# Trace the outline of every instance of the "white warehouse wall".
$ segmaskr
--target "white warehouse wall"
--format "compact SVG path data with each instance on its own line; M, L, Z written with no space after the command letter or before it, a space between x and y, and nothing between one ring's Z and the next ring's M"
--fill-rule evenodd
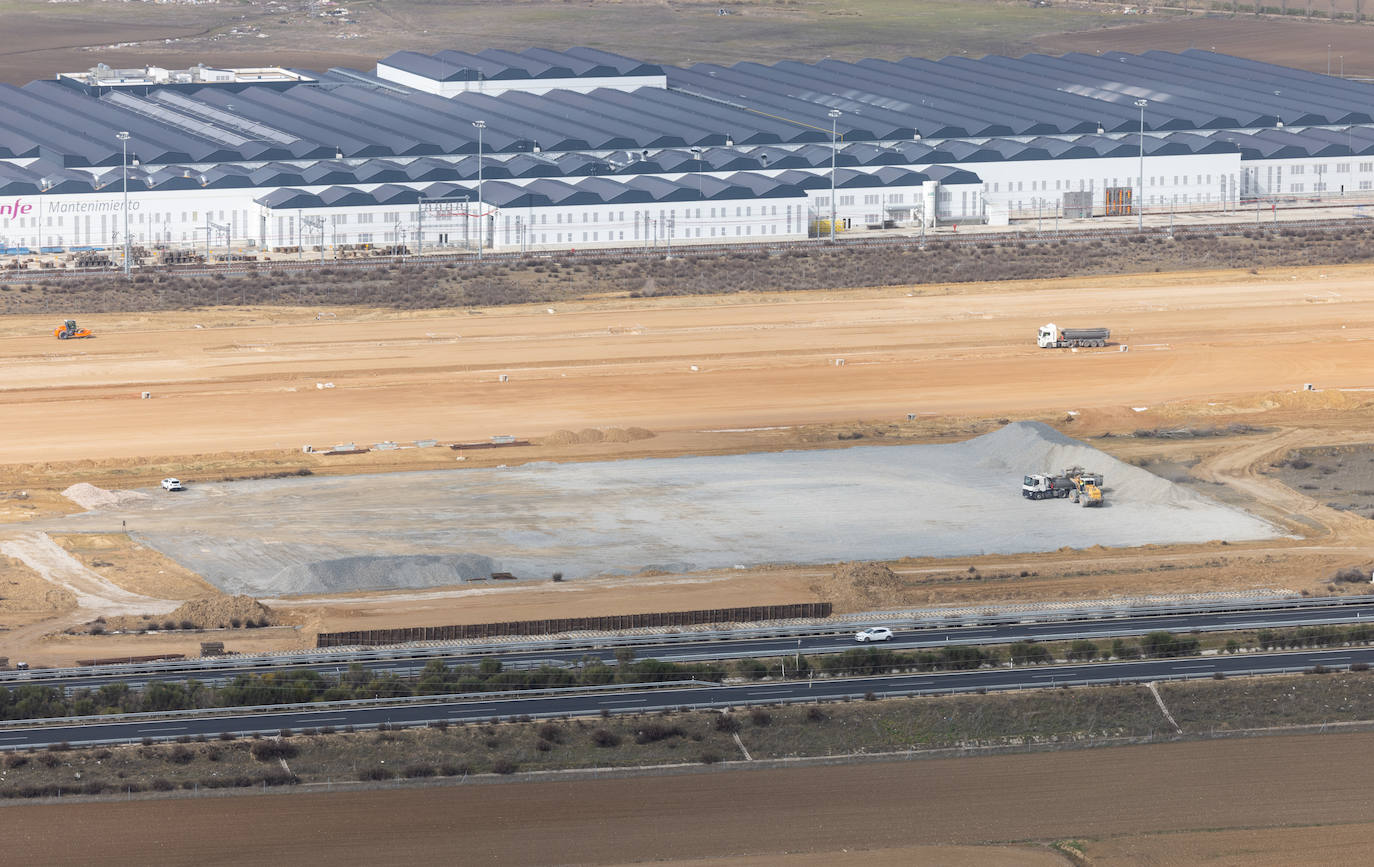
M1292 159L1249 160L1244 163L1240 183L1242 197L1280 197L1320 195L1324 198L1346 194L1369 194L1374 188L1374 156L1340 156Z
M1104 158L987 162L955 164L979 175L983 182L983 193L988 208L1015 211L1033 210L1042 207L1052 211L1068 191L1093 191L1095 206L1103 206L1106 186L1138 187L1139 157ZM1238 153L1145 157L1145 206L1167 206L1170 202L1191 203L1231 201L1239 179L1240 161ZM915 165L916 170L923 170L927 165Z
M123 193L118 191L84 194L0 198L0 238L9 246L109 246L122 242L124 228ZM263 193L262 189L131 191L128 196L128 230L134 241L142 244L204 242L207 219L230 227L236 241L257 233L253 221L259 207L252 200Z
M829 188L816 188L795 199L771 199L630 206L606 205L555 208L521 217L517 209L502 213L492 228L494 244L503 245L509 216L513 241L524 231L527 243L574 246L583 243L632 242L664 236L670 226L676 239L741 240L768 237L803 237L811 220L830 218ZM1145 156L1146 208L1215 203L1253 196L1335 196L1374 190L1374 158L1347 157L1241 161L1238 154ZM955 164L979 175L982 184L941 186L936 213L941 222L975 221L998 211L1033 211L1039 203L1051 213L1066 191L1091 190L1100 209L1104 186L1135 186L1138 157L990 162ZM263 208L255 202L271 188L129 191L129 232L138 244L204 244L207 219L229 226L236 247L249 239L261 246L294 246L299 233L292 222L262 224ZM112 246L122 243L123 196L117 179L98 192L0 198L0 243L7 247L74 246ZM903 223L901 211L920 202L921 186L839 188L837 216L855 229L880 222L890 213ZM341 243L358 243L359 235L385 235L378 221L411 226L417 222L415 205L372 207L373 223L357 223L370 209L339 209ZM536 179L501 179L504 184L522 186ZM828 177L828 167L804 170L818 177ZM331 185L299 186L306 192L320 192ZM783 170L763 169L754 173L777 177ZM922 172L930 165L913 163L906 167ZM424 189L428 181L401 185ZM357 184L366 192L382 184ZM723 179L734 172L705 173Z
M497 247L520 245L518 231L527 232L526 243L562 245L620 243L656 238L719 240L806 237L808 204L805 196L752 199L508 209L497 212L489 241ZM296 209L268 210L254 201L265 193L263 189L130 191L128 228L134 244L204 245L207 219L229 227L236 248L249 240L261 247L295 246L303 239L310 245L319 243L318 230L296 225ZM123 243L123 194L118 192L26 197L0 200L0 240L7 247L78 246L116 246ZM314 209L303 214L329 214L327 234L341 244L398 242L398 224L414 244L420 220L415 204ZM436 243L441 218L425 217L426 244ZM451 236L462 220L455 216L445 222ZM307 192L320 192L330 185L294 187ZM212 232L214 246L223 245L223 233ZM367 192L382 184L356 185ZM414 183L411 188L424 188L429 183Z
M459 212L443 217L425 216L425 245L477 243L479 217L485 217L488 248L499 250L519 249L523 246L578 247L584 245L664 244L670 241L699 241L790 240L807 237L806 200L802 196L781 198L690 202L528 207L480 211L475 204L467 216ZM418 210L412 205L346 208L274 209L258 206L267 227L267 246L295 246L299 232L304 231L302 243L312 246L319 243L318 230L298 225L299 217L325 217L327 245L417 243Z

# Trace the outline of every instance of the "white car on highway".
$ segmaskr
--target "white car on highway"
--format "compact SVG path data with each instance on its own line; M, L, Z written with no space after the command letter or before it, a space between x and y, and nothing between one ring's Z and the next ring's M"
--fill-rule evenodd
M860 643L890 640L893 636L891 629L884 627L871 627L859 631L855 636L855 640Z
M175 478L164 478L161 483L161 487L165 490L170 492L175 491L181 491L185 490L183 483L179 480Z

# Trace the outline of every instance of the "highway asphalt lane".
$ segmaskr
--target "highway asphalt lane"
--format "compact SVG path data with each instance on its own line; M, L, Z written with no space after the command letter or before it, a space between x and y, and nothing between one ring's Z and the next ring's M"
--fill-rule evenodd
M87 718L88 724L58 724L25 728L14 722L0 729L0 749L21 749L65 742L75 745L135 742L145 738L161 740L200 735L274 733L284 728L373 727L384 724L411 726L442 720L472 722L526 715L538 717L657 711L666 708L694 708L858 698L870 693L884 697L892 696L1017 689L1187 678L1303 671L1317 665L1344 669L1357 662L1374 663L1374 648L1341 649L1088 664L985 669L970 671L684 688L528 696L505 694L482 699L420 703L413 700L385 706L323 706L318 709L118 722Z
M1325 608L1156 616L1040 623L894 630L894 639L879 646L897 650L927 649L953 645L1001 644L1025 640L1042 641L1109 638L1144 634L1156 630L1179 632L1276 628L1374 621L1374 604ZM273 663L270 658L257 658L240 665L209 664L204 667L155 673L106 674L85 676L35 670L21 680L0 681L2 687L34 682L71 690L121 682L137 687L152 681L182 681L193 678L208 683L224 683L241 674L312 670L331 675L346 670L351 660L345 654L331 654L327 661ZM851 632L837 635L721 640L689 640L632 647L638 657L677 662L843 652L859 645ZM359 662L365 669L405 676L418 674L430 659L439 658L448 666L479 664L483 658L498 658L506 668L532 668L544 664L568 666L589 658L614 664L613 648L597 647L590 639L586 645L571 649L520 651L503 651L496 647L478 655L469 648L456 649L452 654L435 655L434 648L418 649L412 655L404 648L384 651L393 658Z

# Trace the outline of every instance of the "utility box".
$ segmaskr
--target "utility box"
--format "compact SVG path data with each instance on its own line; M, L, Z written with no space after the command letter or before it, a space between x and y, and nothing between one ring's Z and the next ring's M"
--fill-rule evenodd
M1093 214L1093 194L1089 191L1081 191L1079 192L1067 192L1063 193L1062 211L1063 217L1067 219L1076 219L1091 218Z

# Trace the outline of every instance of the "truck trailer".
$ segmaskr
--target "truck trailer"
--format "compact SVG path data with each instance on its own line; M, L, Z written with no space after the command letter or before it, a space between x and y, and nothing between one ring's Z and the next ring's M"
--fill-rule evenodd
M1052 322L1039 328L1037 339L1039 348L1101 347L1106 345L1110 335L1109 328L1060 328Z

